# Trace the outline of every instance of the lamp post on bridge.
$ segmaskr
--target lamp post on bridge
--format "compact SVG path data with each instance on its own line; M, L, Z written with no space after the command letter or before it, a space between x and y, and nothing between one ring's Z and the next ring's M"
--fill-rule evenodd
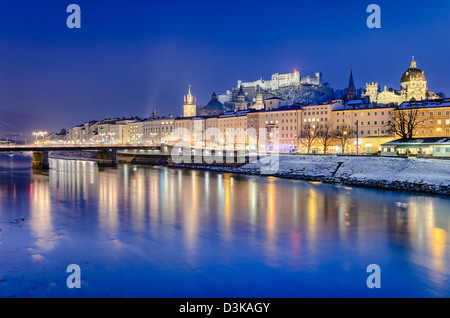
M45 134L46 135L48 134L47 131L40 131L38 132L33 132L33 134L36 138L36 143L37 145L39 141L38 137L41 136L42 136L42 141L44 141Z

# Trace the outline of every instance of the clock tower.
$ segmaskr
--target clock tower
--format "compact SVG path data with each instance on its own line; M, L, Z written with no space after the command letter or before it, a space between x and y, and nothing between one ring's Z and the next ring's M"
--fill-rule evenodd
M184 117L193 117L197 116L197 112L196 97L191 94L191 85L189 85L189 89L188 94L184 96L184 102L183 107L184 113Z

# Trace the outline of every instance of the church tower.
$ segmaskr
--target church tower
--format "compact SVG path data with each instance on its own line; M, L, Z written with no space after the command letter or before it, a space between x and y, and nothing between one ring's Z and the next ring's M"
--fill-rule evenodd
M248 103L245 100L246 96L242 86L241 84L238 94L237 99L237 101L235 105L235 109L236 111L243 110L247 110Z
M183 107L184 113L184 117L193 117L197 116L197 110L196 99L191 93L191 85L189 85L189 89L188 94L184 96L184 102Z
M256 102L253 106L252 108L257 110L261 110L264 109L264 103L263 94L261 93L261 89L262 88L258 87L258 92L256 96Z
M351 69L349 84L346 95L344 98L345 101L348 102L346 101L356 100L357 98L356 89L354 83L352 71Z

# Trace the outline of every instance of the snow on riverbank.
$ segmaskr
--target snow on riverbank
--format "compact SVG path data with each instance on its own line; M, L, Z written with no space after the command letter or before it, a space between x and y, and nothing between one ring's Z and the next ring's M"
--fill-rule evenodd
M289 173L312 176L318 176L331 177L338 166L339 162L343 162L341 166L334 177L339 178L353 178L361 180L369 179L374 180L397 181L416 183L424 183L436 185L450 185L450 160L417 159L378 157L364 157L320 156L280 156L279 167L278 174ZM259 162L244 165L241 169L260 169L263 165Z
M419 192L450 195L450 160L416 159L382 157L322 156L310 156L302 155L288 156L284 155L279 157L278 163L275 157L262 159L239 167L210 166L202 165L174 165L172 166L198 169L255 175L271 175L276 177L341 184L353 186L358 186L392 190Z

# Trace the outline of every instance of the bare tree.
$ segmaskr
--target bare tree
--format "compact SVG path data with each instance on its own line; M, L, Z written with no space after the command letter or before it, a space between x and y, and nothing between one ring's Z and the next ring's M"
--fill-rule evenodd
M342 154L344 154L345 150L345 147L348 141L348 140L352 138L354 134L354 130L352 128L348 127L344 124L345 125L340 126L336 129L334 133L336 137L337 141L338 140L341 147Z
M325 155L327 153L328 149L331 144L336 138L336 134L332 130L332 125L329 123L324 124L326 125L321 125L320 128L317 133L317 137L319 142L322 146L322 149Z
M392 113L391 118L387 125L389 132L393 132L401 138L404 139L409 139L413 138L415 129L423 123L425 119L420 119L420 108L415 105L409 105L408 107L398 108Z
M308 122L303 125L303 126L300 142L302 145L306 147L307 151L308 155L309 154L314 143L318 135L317 134L318 130L318 126L309 122Z

